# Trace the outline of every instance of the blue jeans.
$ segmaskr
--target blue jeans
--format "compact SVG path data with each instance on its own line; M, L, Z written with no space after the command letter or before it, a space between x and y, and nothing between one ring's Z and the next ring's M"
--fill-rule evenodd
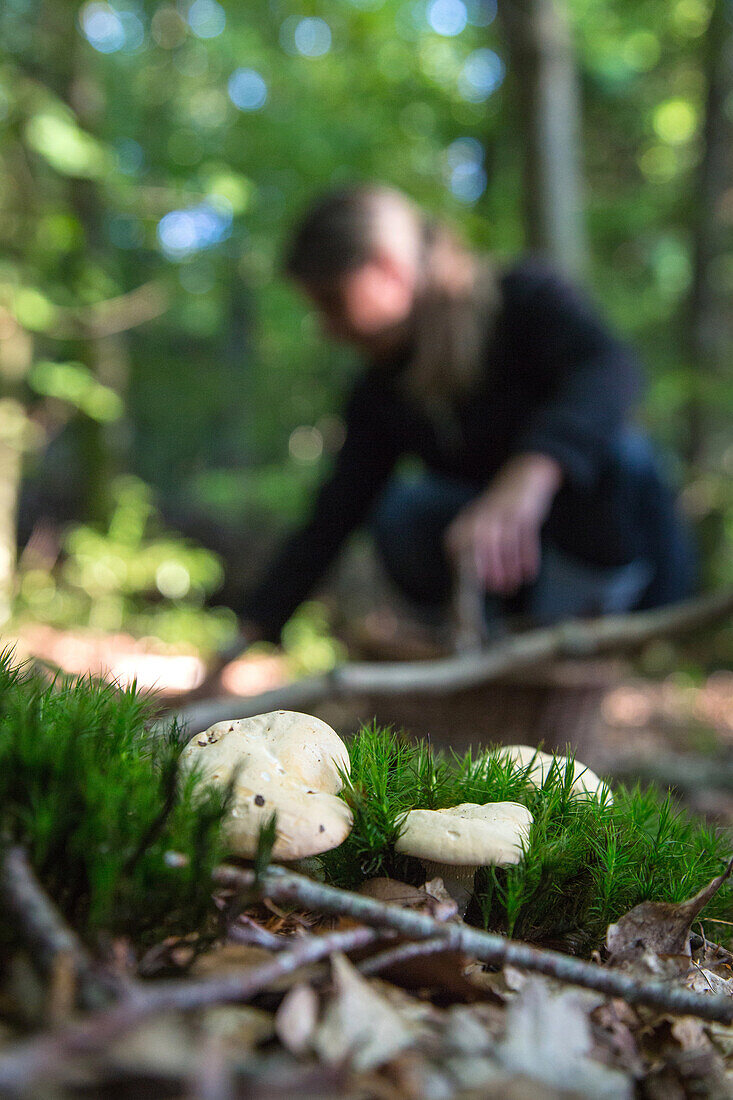
M492 624L510 614L523 614L540 623L662 605L690 595L695 587L696 560L690 537L677 511L673 494L660 471L650 445L641 437L630 433L621 437L607 468L592 489L564 485L556 497L542 532L542 558L538 578L510 598L486 596L486 617ZM443 546L443 533L455 516L483 490L479 486L433 473L391 481L378 502L371 522L377 549L391 580L412 603L426 610L438 608L450 598L453 578Z

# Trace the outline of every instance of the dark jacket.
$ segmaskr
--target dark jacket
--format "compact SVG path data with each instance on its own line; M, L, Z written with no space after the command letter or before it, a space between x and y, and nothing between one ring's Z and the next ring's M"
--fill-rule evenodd
M554 457L564 469L564 490L581 510L602 491L603 480L628 411L639 390L639 368L631 350L611 334L582 295L542 263L531 258L509 268L501 277L502 303L486 345L485 367L476 386L438 420L429 417L406 398L398 382L403 359L370 366L355 385L345 410L346 437L331 475L318 492L309 520L288 539L240 613L260 626L266 638L277 639L281 627L323 574L347 536L366 519L400 455L414 455L423 461L427 469L484 487L512 455L532 450Z

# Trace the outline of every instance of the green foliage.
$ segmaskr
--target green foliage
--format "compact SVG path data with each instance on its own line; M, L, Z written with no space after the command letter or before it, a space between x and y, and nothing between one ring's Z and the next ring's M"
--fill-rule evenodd
M223 853L218 832L227 799L211 790L194 793L196 776L179 777L178 764L183 742L174 722L163 736L147 735L148 702L132 688L121 691L90 679L60 679L50 686L26 668L13 667L10 652L0 653L0 843L23 843L40 880L68 920L83 934L125 934L140 943L202 927L211 910L211 872Z
M572 950L587 952L601 944L606 926L642 900L682 901L720 872L731 848L728 839L676 809L671 799L655 789L619 788L612 798L577 798L570 789L580 766L571 761L566 770L553 766L540 790L527 782L527 769L516 771L492 752L477 757L442 755L383 728L363 727L350 747L352 769L343 794L354 812L354 830L341 847L323 857L331 882L353 889L366 877L384 874L418 883L424 880L418 861L397 855L394 850L404 812L416 808L443 808L466 802L516 801L528 806L534 818L525 860L514 868L479 868L469 918L487 927L532 941L556 942ZM727 883L705 912L706 917L730 912L733 889Z
M88 34L91 11L77 0L59 25L50 25L40 0L2 5L0 75L0 202L4 247L0 265L0 299L30 332L43 334L37 357L43 362L71 357L66 338L74 312L157 279L164 279L171 306L164 316L132 333L129 377L102 361L93 341L72 351L89 370L116 380L134 430L136 472L185 502L206 470L285 462L294 483L302 469L286 449L291 431L333 412L351 365L343 351L325 344L292 290L275 277L283 236L312 192L341 180L377 177L404 188L434 212L452 218L475 244L509 256L523 247L521 164L526 137L514 123L515 75L491 4L467 3L468 22L459 33L444 35L430 21L431 6L399 0L363 3L323 0L315 12L278 0L266 5L226 5L222 25L201 36L182 11L160 17L155 6L140 4L117 38L101 44ZM647 415L664 441L678 445L685 432L688 401L701 372L681 351L681 311L693 275L695 178L704 130L704 68L712 0L650 0L642 5L610 0L572 0L567 5L583 88L583 158L595 288L617 324L643 348L652 369ZM202 203L224 204L233 217L230 232L215 243L167 252L157 234L162 217ZM260 74L268 94L258 109L238 110L228 95L229 78L242 65ZM331 46L310 56L297 46L296 27L307 14L323 19ZM493 50L498 78L494 89L471 89L466 66L491 57L476 50ZM475 198L456 187L483 146L486 189ZM731 384L721 377L726 397L701 394L710 422L724 429ZM299 501L265 472L260 497L292 509ZM721 295L730 292L730 249L726 243L717 272ZM711 445L712 466L720 466L726 442Z
M63 563L53 571L32 566L20 574L20 595L17 607L18 618L28 615L61 627L79 624L106 630L126 629L139 636L154 635L168 642L190 642L209 649L229 639L235 629L234 617L222 609L205 609L204 598L219 585L223 571L216 555L175 535L156 531L159 522L149 489L135 477L123 477L113 484L114 509L106 530L101 531L89 525L74 526L65 537Z
M256 880L260 879L271 862L272 853L277 837L277 816L274 812L262 825L259 832L253 867Z

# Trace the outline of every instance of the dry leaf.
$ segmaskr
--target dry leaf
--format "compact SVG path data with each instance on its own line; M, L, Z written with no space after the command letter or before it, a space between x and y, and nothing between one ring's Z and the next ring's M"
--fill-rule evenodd
M317 1025L319 1004L318 998L312 987L306 984L298 984L289 991L283 1000L275 1016L275 1031L280 1041L289 1052L297 1056L309 1048Z
M693 897L679 904L659 902L642 902L607 928L606 943L612 965L624 962L635 962L650 954L660 957L680 957L686 971L691 952L690 947L691 926L699 913L733 871L733 859L724 872L715 878Z
M442 921L457 918L458 908L457 903L447 891L441 878L436 878L427 882L420 888L386 877L378 877L365 881L359 888L359 893L385 903L418 910L424 910L436 919Z
M595 1039L601 1048L605 1050L613 1064L620 1065L635 1077L640 1078L645 1074L645 1063L638 1046L636 1034L640 1026L639 1017L630 1006L620 999L611 999L598 1006L591 1014Z
M682 1049L687 1050L710 1047L710 1040L706 1032L706 1025L700 1020L693 1017L678 1017L671 1020L671 1033Z
M202 1011L200 1019L204 1030L208 1036L223 1043L225 1047L251 1049L273 1037L275 1032L274 1019L271 1014L263 1010L246 1005L222 1005L208 1008Z
M506 1035L499 1048L500 1059L507 1070L535 1079L547 1086L560 1089L569 1087L575 1092L594 1100L625 1100L634 1094L630 1077L591 1058L593 1042L587 1006L578 992L551 993L547 982L533 977L507 1009Z
M131 1072L143 1074L179 1076L193 1071L196 1064L196 1045L192 1040L192 1031L184 1015L177 1013L161 1013L151 1018L115 1042L106 1052L106 1058L111 1066Z
M733 997L733 978L725 978L706 968L693 963L693 966L687 978L686 986L693 991L700 993L723 994Z
M416 1032L406 1025L399 1014L356 970L342 954L331 958L335 991L324 1018L315 1035L314 1046L321 1058L330 1065L350 1058L355 1069L361 1071L373 1069L387 1062L415 1041Z
M243 970L255 968L273 960L273 954L259 946L226 943L217 946L197 958L191 968L190 973L197 977L212 977L222 974L230 973L234 970Z
M392 904L407 908L424 908L426 903L426 895L424 890L388 877L377 877L364 881L357 891L363 895L387 904Z

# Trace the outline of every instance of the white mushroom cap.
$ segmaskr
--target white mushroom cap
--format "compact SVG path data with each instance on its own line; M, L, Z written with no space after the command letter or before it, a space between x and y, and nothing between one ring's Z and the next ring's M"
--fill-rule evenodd
M519 863L523 855L522 845L528 838L533 816L525 806L511 802L481 805L466 803L451 808L436 810L416 809L407 814L402 831L395 846L397 852L421 858L432 863L475 868L486 865L500 866Z
M528 745L513 745L501 748L496 755L500 759L507 760L516 765L517 770L527 770L527 780L532 786L541 787L550 773L553 763L557 763L560 775L564 777L570 761L567 757L546 753ZM573 762L573 781L570 788L574 794L580 796L603 796L611 803L612 799L608 785L576 758Z
M234 796L223 827L232 853L249 858L255 856L260 829L275 812L277 818L277 834L273 852L273 859L293 860L319 854L338 846L350 834L352 815L346 804L336 796L342 785L339 769L348 775L349 759L346 747L332 728L318 718L294 712L276 711L246 719L219 722L203 733L194 736L182 753L181 762L183 772L195 768L202 784L226 788L235 775Z

